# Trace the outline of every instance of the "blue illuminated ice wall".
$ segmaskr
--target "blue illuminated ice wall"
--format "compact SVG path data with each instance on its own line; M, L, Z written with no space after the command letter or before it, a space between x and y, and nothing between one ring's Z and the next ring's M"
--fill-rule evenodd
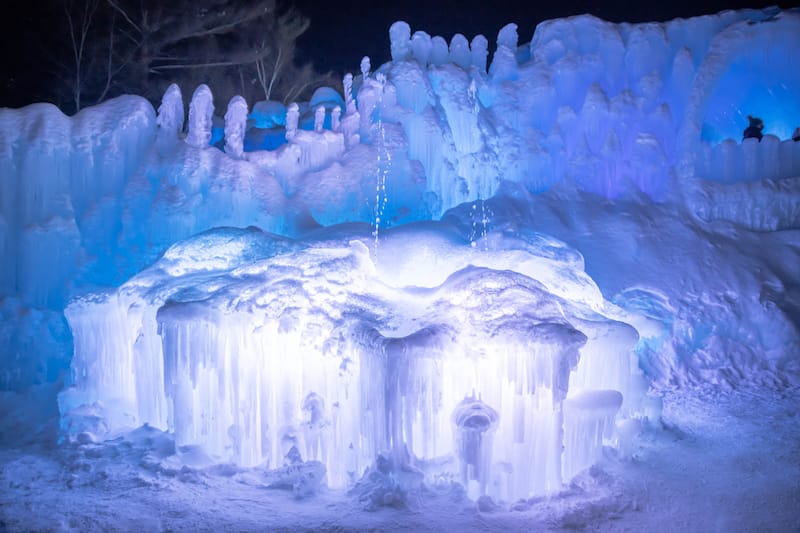
M611 197L641 191L660 201L679 189L681 180L697 177L728 181L723 171L741 156L737 145L714 160L711 144L725 137L739 139L743 115L759 114L779 144L797 121L799 76L791 58L800 47L799 13L748 10L658 24L611 24L587 15L541 23L528 45L520 45L516 26L502 28L489 61L487 38L455 36L449 42L400 25L393 27L391 44L394 60L372 71L369 64L355 77L336 126L327 105L321 131L314 131L313 108L299 118L300 134L273 151L248 152L244 158L186 142L176 134L166 141L154 108L140 97L122 97L67 118L52 106L40 104L19 110L0 109L0 282L3 343L0 387L11 391L53 381L69 362L71 340L61 313L66 300L99 287L116 285L152 262L169 245L212 227L254 225L277 233L296 234L317 224L375 220L376 179L386 179L385 204L381 227L437 217L451 207L494 194L502 180L519 181L534 193L562 183ZM794 148L779 146L788 161L750 178L796 176Z

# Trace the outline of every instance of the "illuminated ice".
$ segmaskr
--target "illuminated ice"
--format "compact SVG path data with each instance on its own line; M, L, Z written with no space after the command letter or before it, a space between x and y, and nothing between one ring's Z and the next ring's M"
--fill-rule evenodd
M597 439L568 445L563 436L594 434L595 416L561 408L572 387L585 395L600 387L626 391L628 403L637 404L643 391L638 370L609 362L630 359L637 337L633 328L602 315L606 305L575 252L554 240L496 234L491 255L470 246L448 223L426 223L385 231L377 253L370 254L370 240L362 231L333 227L299 242L254 230L216 229L169 248L160 261L113 292L84 298L69 305L67 316L75 337L74 385L60 396L67 428L104 437L145 423L174 432L178 446L199 445L216 460L273 467L284 465L290 452L325 465L329 486L344 487L356 481L380 453L388 453L396 464L410 464L430 478L448 476L464 484L473 498L485 494L511 499L557 490L563 480L562 459L568 467L597 455ZM581 377L581 366L610 367L610 376Z
M209 145L215 117L210 87L196 88L184 132L183 98L175 85L167 90L157 114L146 100L133 96L117 98L68 117L47 103L0 111L0 349L0 386L25 394L36 384L55 384L72 359L71 379L60 399L64 436L101 439L145 423L173 432L180 445L200 446L216 460L281 467L305 459L315 480L323 464L331 487L352 486L375 462L420 469L428 481L457 480L472 498L487 494L507 501L557 490L603 455L605 445L627 450L643 416L657 417L657 411L641 403L646 387L639 364L656 384L789 383L797 348L796 271L792 232L800 225L800 144L786 137L799 123L797 70L784 68L800 47L800 13L770 9L738 11L659 24L613 24L588 16L543 22L522 47L513 23L500 30L487 75L487 39L456 34L450 41L397 24L388 37L397 60L378 66L363 58L360 77L345 76L343 99L331 88L320 88L309 103L254 103L250 121L280 140L269 150L247 139L247 103L232 99L222 151ZM749 112L763 117L767 125L762 142L741 139L742 120ZM775 245L757 258L747 256L761 237Z

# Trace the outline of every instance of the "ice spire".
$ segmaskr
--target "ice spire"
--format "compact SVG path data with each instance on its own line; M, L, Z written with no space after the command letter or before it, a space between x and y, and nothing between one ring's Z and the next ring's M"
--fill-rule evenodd
M331 130L335 132L340 132L340 126L341 106L337 106L332 110L331 117Z

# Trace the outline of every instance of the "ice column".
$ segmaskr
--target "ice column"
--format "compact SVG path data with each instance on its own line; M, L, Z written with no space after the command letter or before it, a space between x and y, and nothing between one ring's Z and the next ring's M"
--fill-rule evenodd
M515 75L517 69L516 54L518 39L516 24L511 23L505 26L499 31L497 39L497 49L494 55L492 63L490 67L489 73L493 80L498 81L502 81L512 79Z
M325 116L325 108L322 104L316 108L315 112L314 127L314 131L318 133L322 133L324 124Z
M447 42L442 36L434 36L431 41L431 48L430 63L434 65L442 65L448 62L449 54Z
M167 91L163 95L161 104L158 109L157 124L159 128L158 138L164 142L170 142L176 140L182 132L184 124L184 115L182 95L178 86L173 83L168 87Z
M224 151L231 157L237 159L244 159L244 141L248 111L247 104L243 97L236 95L230 101L225 116L225 126L224 130L225 144Z
M472 61L471 54L468 41L464 35L456 33L451 40L449 52L449 58L452 63L454 63L464 69L468 69Z
M416 31L413 35L411 41L411 46L413 55L422 67L428 66L427 65L431 56L432 48L431 36L423 31Z
M360 68L362 76L362 86L369 77L371 67L370 60L369 56L364 56L360 64Z
M351 73L347 73L343 79L343 83L345 103L345 111L346 115L350 115L356 113L356 107L355 102L353 98L352 91L353 77Z
M339 132L341 124L340 125L341 107L337 106L332 110L331 117L331 130L335 132Z
M212 92L207 85L201 84L196 89L193 94L189 109L189 118L188 133L186 139L188 145L198 148L205 148L209 146L212 128L212 120L214 109Z
M346 107L344 120L342 121L341 128L344 138L345 148L349 150L360 142L360 138L358 131L360 124L360 114L356 109L356 105L352 93L353 77L351 73L347 73L343 79L343 84L345 96L345 103Z
M298 104L293 102L288 106L286 117L286 140L290 142L296 137L299 118L299 108Z
M391 25L389 32L390 36L391 56L393 61L402 61L410 59L411 55L411 36L410 27L405 21L397 21Z
M482 35L476 35L471 42L471 53L472 65L476 67L480 73L486 73L486 68L488 52L488 40Z

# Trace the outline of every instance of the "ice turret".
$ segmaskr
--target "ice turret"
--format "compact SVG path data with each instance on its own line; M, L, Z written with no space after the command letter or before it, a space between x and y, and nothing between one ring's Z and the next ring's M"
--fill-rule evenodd
M212 92L207 85L201 84L194 91L190 105L189 112L189 120L188 131L186 139L188 145L198 148L208 148L211 138L212 122L214 109Z

